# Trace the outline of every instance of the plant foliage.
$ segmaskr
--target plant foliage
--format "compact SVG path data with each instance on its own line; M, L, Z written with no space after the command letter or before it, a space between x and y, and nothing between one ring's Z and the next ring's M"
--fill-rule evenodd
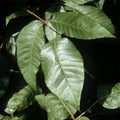
M25 0L20 2L19 0L9 0L8 3L14 6L15 9L13 9L4 16L6 26L7 26L5 34L0 33L2 41L0 48L1 51L0 56L0 96L1 100L4 104L1 109L0 120L24 120L31 119L29 114L27 114L30 109L35 118L33 110L35 105L39 108L39 112L43 110L47 112L47 120L88 120L93 119L88 115L92 115L91 110L96 104L100 103L101 106L110 109L116 109L120 107L120 101L119 103L120 95L120 83L116 83L111 85L102 85L99 87L97 92L98 96L98 100L94 101L91 106L89 106L83 113L82 106L82 98L85 86L86 78L86 73L91 77L92 75L86 70L85 65L84 56L75 43L75 41L81 42L90 41L90 42L105 39L116 39L116 30L111 20L103 10L105 0L100 0L96 1L92 0L54 0L50 1L42 2L38 0ZM14 81L11 80L14 79L16 84L14 86ZM37 119L42 119L39 115ZM9 28L14 30L9 30Z

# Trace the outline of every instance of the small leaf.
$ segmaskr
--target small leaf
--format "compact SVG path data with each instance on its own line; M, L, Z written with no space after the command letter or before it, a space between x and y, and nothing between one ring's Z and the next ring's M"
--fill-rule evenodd
M112 109L120 108L120 83L118 83L114 85L101 85L98 90L98 98L102 100L100 102L105 108Z
M39 68L40 62L40 53L41 49L45 43L43 30L43 26L40 22L36 20L37 21L34 21L30 23L22 29L22 30L19 35L17 39L17 54L18 64L21 71L26 81L32 88L36 89L36 74Z
M6 17L6 23L7 25L10 21L11 20L20 16L25 16L29 14L27 13L26 12L22 10L23 11L17 11L14 13L13 13Z
M19 33L17 33L13 34L10 38L10 39L6 44L6 48L8 52L14 56L16 56L16 38L18 34Z
M34 99L34 94L32 90L29 86L27 86L25 87L16 93L13 94L13 95L9 100L7 104L7 107L5 108L5 112L9 114L12 114L16 111L21 111L25 109L30 105L31 105Z
M66 38L62 38L64 39L51 41L49 43L45 45L41 52L41 63L43 71L45 76L45 80L46 84L48 87L52 92L53 93L65 101L66 101L72 105L77 109L79 110L80 104L81 93L82 91L84 79L84 70L82 57L79 52L75 47L73 43L72 43Z
M85 15L81 13L75 12L65 12L61 13L55 13L55 17L54 18L50 20L50 22L57 31L67 36L76 38L81 39L92 39L108 37L114 37L114 35L103 26L96 21L97 20L92 19L88 16Z
M99 0L99 4L98 2L100 9L102 9L105 2L105 0Z
M40 106L47 111L48 115L48 120L63 120L67 118L70 114L70 113L73 114L76 112L76 109L72 106L71 105L66 103L56 96L52 94L47 94L46 96L42 94L40 95L38 95L35 97ZM65 105L67 104L68 106Z

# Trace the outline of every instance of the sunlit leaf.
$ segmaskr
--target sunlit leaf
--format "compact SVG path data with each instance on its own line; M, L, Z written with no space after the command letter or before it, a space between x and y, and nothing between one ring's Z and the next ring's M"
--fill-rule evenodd
M69 116L70 116L71 113L73 116L76 111L76 109L72 106L59 98L55 95L51 94L47 94L46 96L42 94L41 95L37 95L36 98L37 101L41 107L47 111L48 115L48 120L63 120L67 118Z
M56 95L65 101L67 101L77 109L79 110L81 94L83 86L84 78L84 70L82 57L79 52L75 47L73 43L72 43L66 38L62 38L64 39L51 41L42 49L41 54L41 63L43 71L45 76L45 80L46 84L51 91Z
M67 36L76 38L81 39L92 39L108 37L114 37L114 35L108 30L98 22L94 19L92 19L88 16L79 12L64 12L62 13L55 13L55 17L52 19L50 21L57 31Z
M36 87L36 74L39 68L40 62L40 52L42 47L45 43L43 30L43 26L40 22L36 20L37 21L34 21L30 23L22 29L22 30L19 35L17 39L17 54L18 64L21 71L25 79L30 86L35 89Z
M98 90L98 98L102 100L100 102L105 108L112 109L120 108L120 83L118 83L114 85L101 85Z

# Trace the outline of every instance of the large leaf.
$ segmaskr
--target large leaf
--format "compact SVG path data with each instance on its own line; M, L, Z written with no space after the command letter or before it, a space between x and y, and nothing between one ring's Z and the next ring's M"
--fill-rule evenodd
M36 87L36 74L38 70L40 63L40 53L41 49L45 42L44 39L43 26L40 22L36 20L37 21L34 21L30 23L22 29L22 30L19 35L17 39L17 54L18 64L21 71L25 79L30 86L35 89Z
M115 31L114 27L112 23L112 22L104 12L98 8L97 8L93 6L89 6L85 5L81 6L77 5L71 8L74 10L75 9L79 11L79 12L85 16L86 16L93 20L97 23L104 27L104 28L112 33L116 32Z
M114 35L107 29L105 29L107 28L99 23L99 22L85 14L78 12L65 12L61 13L55 13L55 15L53 19L51 20L50 21L57 31L61 33L66 35L66 36L82 39L92 39L108 37L114 37Z
M46 96L42 94L40 95L38 95L35 97L41 107L47 111L48 115L48 120L63 120L67 118L71 113L73 116L76 111L76 109L74 107L69 104L65 103L65 101L63 101L59 98L56 96L52 94L47 94ZM67 104L67 106L65 105Z
M43 71L45 75L45 81L49 89L55 94L59 97L66 101L67 101L72 104L75 108L79 109L81 93L82 91L84 79L84 70L82 57L79 52L71 42L66 38L63 38L65 39L51 41L42 49L41 54L41 63Z
M101 85L98 90L98 98L102 100L100 102L105 108L112 109L120 108L120 83L118 83L114 85Z

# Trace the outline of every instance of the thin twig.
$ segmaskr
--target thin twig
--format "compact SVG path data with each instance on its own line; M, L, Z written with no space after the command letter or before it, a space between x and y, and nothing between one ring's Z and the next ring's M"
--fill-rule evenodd
M48 26L48 22L43 19L37 15L35 14L31 11L27 9L23 9L27 11L25 12L27 12L32 15L38 19L44 24Z
M108 97L109 95L107 95L102 97L96 101L88 108L75 119L75 120L79 120L77 119L81 117L85 114L91 109L98 103L102 100ZM110 95L110 96L116 94L120 93L120 92L117 92Z

